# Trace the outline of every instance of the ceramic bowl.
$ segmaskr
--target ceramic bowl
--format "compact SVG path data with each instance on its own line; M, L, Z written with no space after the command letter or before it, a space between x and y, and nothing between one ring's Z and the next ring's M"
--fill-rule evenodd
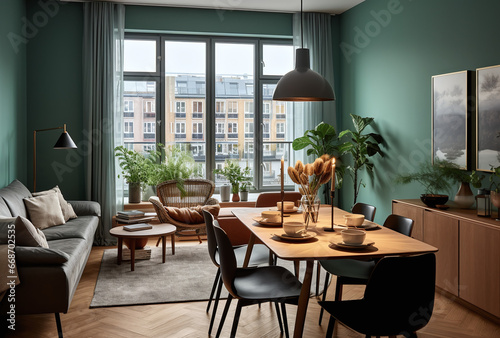
M284 210L291 210L293 209L295 205L294 202L289 201L285 201L283 202L284 208ZM277 202L277 210L279 211L281 210L281 206L282 202Z
M361 230L352 229L348 229L346 230L342 230L341 233L342 238L344 243L347 244L362 244L364 241L366 236L366 232Z
M263 211L261 214L261 215L264 219L264 221L269 222L280 222L281 218L281 212L277 211Z
M359 226L363 224L364 220L364 215L360 214L347 214L349 215L344 215L344 217L345 225L350 226Z

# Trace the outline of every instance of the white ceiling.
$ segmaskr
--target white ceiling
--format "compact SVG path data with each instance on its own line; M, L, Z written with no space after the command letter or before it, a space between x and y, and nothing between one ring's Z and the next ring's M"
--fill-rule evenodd
M261 11L272 12L284 12L288 13L300 11L300 0L103 0L133 5L144 5L161 6L216 9L233 10ZM303 6L304 12L320 12L334 14L340 14L366 0L305 0ZM86 0L62 0L72 2L81 2Z

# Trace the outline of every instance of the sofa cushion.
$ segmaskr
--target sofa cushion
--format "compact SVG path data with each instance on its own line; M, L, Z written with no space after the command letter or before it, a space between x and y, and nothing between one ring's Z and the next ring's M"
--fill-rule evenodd
M15 226L15 240L16 246L21 246L38 247L49 248L48 244L44 234L41 230L36 228L29 220L19 215L14 222Z
M7 217L11 217L12 215L6 203L0 195L0 216Z
M70 255L58 249L45 248L39 247L31 247L17 246L15 250L16 254L16 263L21 266L34 265L58 265L66 262L70 259Z
M57 194L58 198L64 218L65 221L68 221L70 219L77 218L77 216L74 211L71 205L64 198L61 191L57 185L55 187L49 190L38 192L33 193L33 196L39 196L48 194L56 192L55 193Z
M65 222L63 214L60 206L58 196L57 198L57 193L53 192L53 193L35 197L27 198L24 199L24 202L28 211L30 221L39 229L44 229L52 226L64 224Z
M83 239L92 240L99 221L98 217L92 216L80 216L79 218L70 220L65 224L58 226L47 228L43 230L43 234L44 233L48 241L69 238L79 238Z
M16 219L16 217L1 217L0 215L0 244L7 244L8 242L8 237L10 233L12 233L13 228L14 230L15 225L13 225Z
M68 201L72 206L75 212L78 216L96 216L100 217L101 215L101 210L100 205L98 202L92 201Z
M15 180L6 187L0 189L0 195L4 200L8 207L12 216L22 216L26 218L28 217L24 203L22 199L32 197L30 192L19 180Z

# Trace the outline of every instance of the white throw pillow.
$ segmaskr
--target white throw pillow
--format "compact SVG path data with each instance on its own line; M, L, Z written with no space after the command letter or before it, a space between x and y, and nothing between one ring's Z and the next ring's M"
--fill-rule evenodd
M38 192L33 193L32 195L36 197L36 196L40 196L56 192L58 196L59 201L64 218L65 221L68 221L70 219L78 218L72 207L70 203L69 203L65 200L59 187L56 185L55 187L49 190Z
M30 198L25 198L24 201L30 220L36 228L43 229L57 225L65 224L64 218L56 191L52 193Z

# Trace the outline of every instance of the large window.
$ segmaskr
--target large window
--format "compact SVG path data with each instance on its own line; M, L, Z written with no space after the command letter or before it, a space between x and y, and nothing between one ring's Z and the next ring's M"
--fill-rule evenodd
M290 151L293 134L293 108L292 104L272 101L272 95L280 77L293 68L293 48L290 40L247 38L236 38L162 35L129 33L125 37L125 65L124 116L126 120L124 135L126 146L139 150L150 149L155 143L160 142L168 146L173 145L190 152L201 169L201 176L215 180L217 186L226 181L223 177L215 177L212 173L214 168L221 168L228 159L238 161L241 167L250 166L254 180L253 185L259 190L275 190L279 185L279 169L281 157L285 158L286 166L295 162ZM134 107L142 107L143 114L134 114ZM286 184L291 187L293 182L287 180ZM133 126L136 122L139 127L134 131Z

